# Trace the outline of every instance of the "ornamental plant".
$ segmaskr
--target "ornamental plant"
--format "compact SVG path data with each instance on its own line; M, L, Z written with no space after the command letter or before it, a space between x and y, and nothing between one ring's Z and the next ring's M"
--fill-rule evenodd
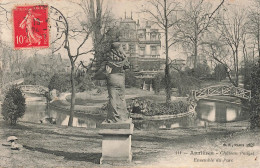
M4 120L8 121L11 125L15 125L18 119L19 118L20 118L24 115L26 108L25 99L20 88L16 87L17 86L12 86L7 92L5 96L5 98L2 105L2 114L4 118Z
M138 113L138 112L144 115L150 116L161 115L173 115L187 112L188 110L189 103L188 102L183 100L182 102L181 100L179 101L171 102L168 106L164 103L153 103L148 100L142 100L138 99L136 100L130 104L128 106L129 111L133 113ZM138 109L139 107L139 110L133 110L135 105L135 109Z

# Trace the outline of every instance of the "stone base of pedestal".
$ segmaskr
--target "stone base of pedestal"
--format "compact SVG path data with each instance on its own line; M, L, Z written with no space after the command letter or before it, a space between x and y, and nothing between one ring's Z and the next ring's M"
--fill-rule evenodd
M101 125L101 129L98 133L103 136L102 141L102 157L100 160L100 164L109 164L124 163L128 162L129 164L132 160L131 143L131 135L133 134L133 130L134 126L132 123L119 123L121 124L113 123L106 123Z

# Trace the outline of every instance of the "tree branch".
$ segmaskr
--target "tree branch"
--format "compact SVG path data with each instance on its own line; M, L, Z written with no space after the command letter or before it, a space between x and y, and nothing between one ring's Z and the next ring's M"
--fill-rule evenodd
M209 15L208 20L206 26L205 25L202 29L201 27L201 30L198 31L198 35L204 31L206 29L207 29L210 24L210 22L212 18L218 9L224 4L225 0L222 0L222 1L213 12Z

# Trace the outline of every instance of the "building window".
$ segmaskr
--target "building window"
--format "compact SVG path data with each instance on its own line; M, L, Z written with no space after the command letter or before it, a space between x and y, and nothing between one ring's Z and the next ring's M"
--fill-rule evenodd
M125 30L123 34L123 37L126 39L130 38L129 37L129 31L127 30Z
M126 44L122 44L122 47L125 52L126 50Z
M156 40L156 33L151 33L151 40L154 41Z
M144 34L142 33L140 33L139 36L140 39L143 39L144 38Z
M131 39L135 38L135 35L133 31L130 32L130 37Z
M140 47L140 56L144 56L145 54L145 47Z
M154 57L157 55L158 55L157 52L156 46L151 46L151 56Z
M130 44L129 47L129 52L131 53L135 53L135 48L134 44Z

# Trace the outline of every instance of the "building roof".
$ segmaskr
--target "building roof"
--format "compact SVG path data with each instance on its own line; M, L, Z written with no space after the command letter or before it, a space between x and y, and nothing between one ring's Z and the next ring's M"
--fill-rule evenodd
M121 20L120 23L136 23L136 21L131 18L125 18Z

